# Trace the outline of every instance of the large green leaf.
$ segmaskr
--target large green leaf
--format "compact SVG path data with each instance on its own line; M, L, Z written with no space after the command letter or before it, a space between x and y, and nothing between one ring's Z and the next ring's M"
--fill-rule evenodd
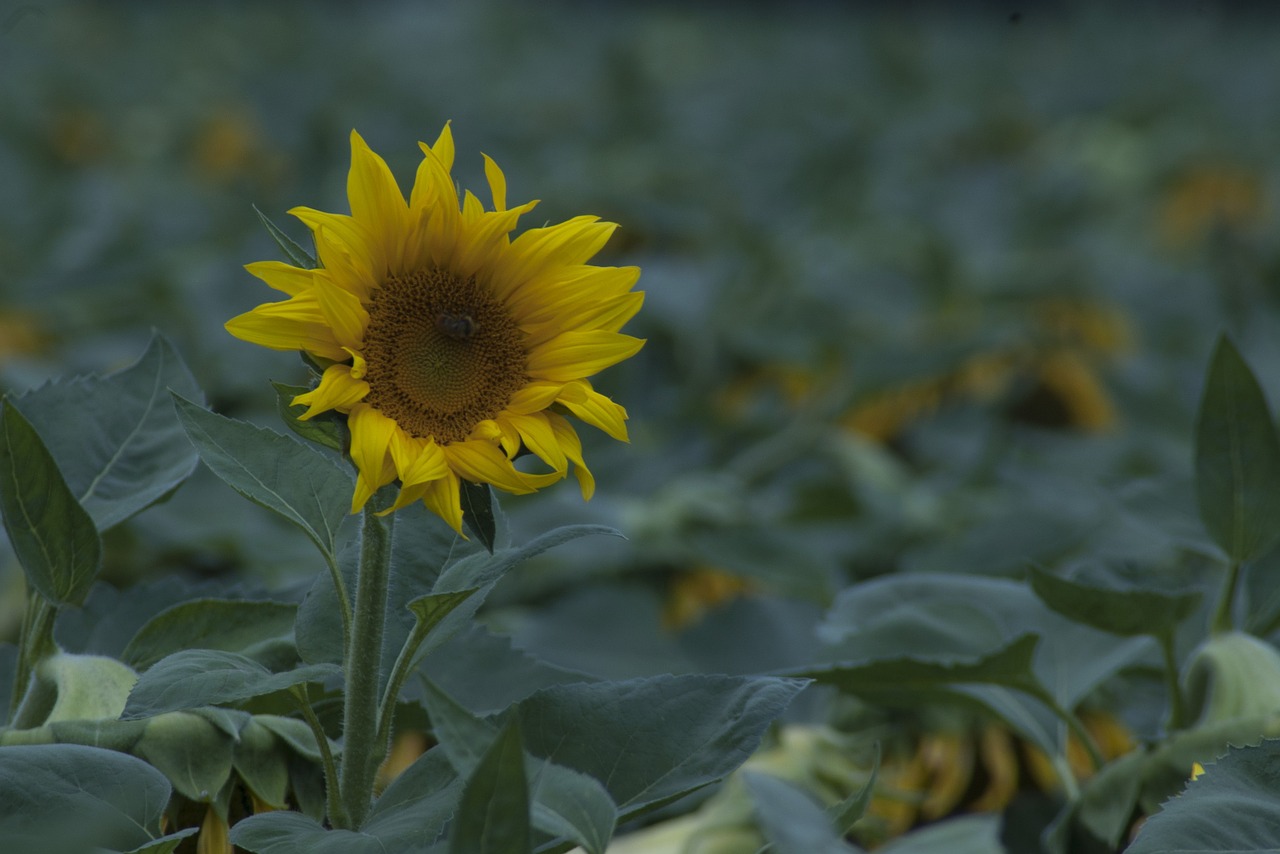
M456 817L450 833L450 854L530 854L532 847L531 813L519 717L511 716L470 773L464 788Z
M300 683L318 681L340 673L340 668L331 664L309 664L281 673L273 673L257 662L237 653L200 649L179 651L162 659L141 675L131 694L121 718L125 720L141 718L178 710L239 701L281 690Z
M997 685L1038 695L1045 692L1032 671L1032 664L1039 638L1026 634L991 654L969 661L960 660L936 661L910 657L903 657L802 669L795 674L838 687L842 691L876 703L911 706L955 685Z
M1000 840L1000 817L995 815L984 815L950 819L912 832L896 839L879 849L880 854L980 854L1006 854L1006 850Z
M743 762L757 747L764 731L806 684L805 680L764 677L734 677L710 675L663 676L619 682L580 683L552 686L535 693L518 704L528 752L600 780L619 808L619 822L669 802L725 776Z
M1196 490L1201 519L1212 537L1236 562L1258 557L1272 547L1280 533L1280 444L1265 396L1255 377L1227 336L1220 337L1211 361L1198 416L1195 438Z
M751 796L760 827L778 854L854 854L860 850L845 842L833 826L827 813L810 795L795 785L779 778L765 773L746 771L742 775L747 790Z
M51 603L79 605L86 597L101 564L101 542L93 521L71 491L40 437L11 401L6 400L0 410L0 511L9 540L30 585Z
M1043 602L1058 613L1072 620L1116 635L1129 636L1141 635L1168 636L1175 632L1179 624L1194 612L1202 597L1198 592L1175 594L1140 588L1122 589L1095 586L1060 577L1039 569L1033 569L1030 574L1031 588Z
M390 850L403 850L412 845L425 846L437 840L455 811L465 781L457 775L442 749L436 748L425 753L391 783L373 805L362 831L375 836L387 844Z
M231 775L238 731L232 731L197 713L184 711L160 715L147 720L142 734L131 750L163 773L177 792L192 800L211 801L223 788Z
M126 851L160 837L160 818L171 794L170 784L160 772L138 758L113 751L78 744L9 746L0 748L0 848L6 851L48 854L79 854L100 847Z
M602 854L612 835L617 815L616 806L599 781L587 775L536 757L526 757L526 764L532 825L552 837L570 840L592 854ZM463 775L472 775L501 732L498 720L480 718L461 706L451 697L428 682L426 686L425 701L431 720L434 733L453 768Z
M99 530L104 531L168 495L192 473L197 460L170 405L169 390L194 400L202 397L199 387L169 341L157 334L137 363L107 377L94 375L53 382L13 400L39 432L75 496L93 518Z
M911 658L938 663L971 662L1008 648L1017 639L1031 634L1041 637L1032 662L1033 677L1062 709L1072 709L1103 681L1155 648L1150 638L1118 639L1113 635L1073 621L1051 610L1035 596L1028 585L1008 580L957 574L920 573L891 575L852 586L841 593L818 631L830 646L822 654L826 660L846 665ZM975 698L1050 751L1056 750L1058 728L1047 718L1043 705L1026 698L1030 683L1002 687L991 681L965 686L959 692Z
M1189 784L1181 795L1165 803L1160 811L1147 820L1126 854L1221 854L1280 850L1280 740L1265 740L1259 746L1233 749L1214 763L1205 765L1205 774Z
M209 649L241 653L270 667L274 660L284 667L295 657L291 636L297 609L294 605L279 602L214 599L199 599L172 606L156 616L138 631L124 652L124 660L139 670L146 669L169 654L186 649Z
M237 847L259 854L388 854L389 850L382 840L372 834L343 830L329 830L313 818L297 812L274 811L253 815L239 822L231 828L230 841ZM395 849L406 854L412 854L418 850L414 848Z
M308 447L275 432L216 414L176 395L174 403L183 426L202 459L217 476L246 498L279 514L300 528L327 554L333 555L338 527L349 512L353 485L351 476L333 461Z

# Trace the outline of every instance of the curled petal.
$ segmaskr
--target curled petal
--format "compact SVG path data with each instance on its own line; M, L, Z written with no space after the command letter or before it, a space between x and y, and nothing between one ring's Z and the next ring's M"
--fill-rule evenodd
M307 420L325 411L334 410L346 412L367 395L369 390L368 383L356 378L352 367L344 364L335 364L326 369L318 386L312 390L294 397L291 404L308 406L307 412L299 416L299 420Z

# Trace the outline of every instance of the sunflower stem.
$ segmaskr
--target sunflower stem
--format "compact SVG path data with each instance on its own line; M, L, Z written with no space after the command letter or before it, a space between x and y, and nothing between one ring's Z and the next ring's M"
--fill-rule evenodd
M32 590L29 595L20 630L19 645L9 713L11 718L15 717L25 698L33 689L32 676L39 661L56 651L56 643L53 636L53 627L57 609L36 591Z
M431 631L419 620L402 647L393 668L381 701L377 740L380 745L388 745L391 740L396 704L416 653Z
M345 660L351 646L352 630L352 608L349 595L338 564L334 556L326 550L324 556L338 600L343 632L342 641L343 656Z
M360 558L351 637L344 668L346 684L343 726L343 759L341 765L341 797L349 830L358 828L366 818L371 804L377 767L385 752L386 744L378 741L378 707L380 680L380 666L388 598L392 524L391 517L380 517L376 513L382 509L375 496L363 510Z
M344 827L349 823L339 793L339 785L337 768L327 736L311 705L305 683L291 687L290 691L313 734L321 756L326 788L327 809L331 826Z

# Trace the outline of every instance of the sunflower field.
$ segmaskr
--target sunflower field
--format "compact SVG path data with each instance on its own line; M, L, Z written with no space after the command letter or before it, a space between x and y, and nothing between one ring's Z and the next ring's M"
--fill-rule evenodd
M467 2L134 4L53 1L0 6L0 851L18 854L838 854L1152 854L1280 850L1280 344L1280 17L1263 4L964 4Z

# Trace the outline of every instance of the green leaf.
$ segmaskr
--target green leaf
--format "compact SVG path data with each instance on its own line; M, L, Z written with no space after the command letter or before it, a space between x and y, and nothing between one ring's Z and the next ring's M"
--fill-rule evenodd
M288 756L285 748L272 729L252 719L239 731L233 754L233 766L243 782L262 800L271 805L280 808L285 807L288 784Z
M51 854L79 854L100 847L126 851L160 837L160 821L172 789L163 775L144 761L125 754L94 747L64 744L7 746L0 749L0 837L6 851Z
M319 266L315 258L294 241L257 207L253 205L254 210L263 225L289 261L295 266L305 269L315 269Z
M157 334L137 363L107 377L94 375L55 382L24 394L13 401L42 436L70 489L103 532L171 494L193 471L197 460L169 403L169 390L196 400L203 397L199 387L169 341Z
M318 681L340 673L340 668L332 664L304 665L290 671L273 674L260 664L240 654L210 650L184 650L167 656L142 674L132 692L121 718L125 720L142 718L167 712L223 703L231 703L279 691L300 683Z
M1133 820L1144 775L1147 757L1144 751L1136 750L1109 763L1083 785L1076 818L1079 822L1114 851L1128 832Z
M274 811L253 815L235 824L230 830L230 841L239 848L258 854L388 854L389 850L380 839L369 834L344 830L330 830L321 825L317 820L301 813L288 811ZM405 849L406 854L417 849Z
M1000 841L1000 815L984 815L950 819L912 832L896 839L877 850L877 854L955 854L1006 854L1006 850Z
M1041 693L1043 689L1032 672L1032 663L1039 638L1033 635L1025 635L995 652L972 661L932 661L909 657L803 669L794 674L838 687L842 691L870 701L892 705L912 705L941 688L961 684L993 684L1033 693Z
M1149 635L1159 637L1172 635L1182 621L1194 613L1202 597L1199 592L1172 594L1146 589L1121 589L1093 586L1057 576L1040 569L1032 569L1029 578L1032 589L1041 600L1056 612L1072 620L1112 634L1124 636Z
M874 795L882 758L882 746L877 742L869 776L864 786L844 800L828 809L828 814L841 835L847 835L855 823L862 818Z
M1280 848L1280 827L1275 819L1280 813L1280 740L1264 740L1259 746L1232 749L1215 763L1205 765L1205 774L1188 785L1181 795L1165 803L1160 811L1147 820L1126 854L1203 854L1235 852L1273 851Z
M1199 411L1195 437L1196 490L1201 518L1212 538L1234 561L1241 562L1259 556L1271 548L1280 534L1280 444L1265 397L1255 377L1227 336L1221 336L1212 358Z
M519 718L512 715L474 768L464 787L457 815L451 830L450 854L527 854L532 851L529 796Z
M912 658L937 662L972 662L1006 649L1016 640L1032 634L1041 636L1032 667L1036 682L1050 691L1054 701L1063 709L1071 709L1111 675L1149 652L1154 644L1149 638L1117 640L1115 636L1072 621L1050 610L1025 583L956 573L915 573L884 576L843 590L817 632L831 645L822 654L828 662L844 664ZM944 690L973 698L1052 754L1059 749L1058 727L1043 704L1026 696L1032 682L1011 691L991 683L948 687Z
M349 441L349 434L344 422L330 413L325 413L306 420L301 420L300 416L306 412L309 407L292 404L292 398L312 390L306 386L296 386L273 381L272 385L277 394L277 410L284 423L296 434L303 438L340 453L344 453Z
M413 845L426 846L438 838L455 812L465 782L457 775L442 749L436 748L425 753L391 783L373 805L362 831L375 836L387 845L388 850L404 850Z
M617 808L604 786L595 778L549 762L537 762L530 780L533 825L538 829L554 836L569 840L590 854L604 854L613 834L617 817Z
M588 775L602 782L619 809L619 821L624 821L669 802L724 777L754 752L764 731L807 683L803 680L768 677L733 677L697 674L612 682L560 684L537 692L518 704L527 749L531 754Z
M793 784L774 776L760 772L744 771L741 777L752 799L758 823L777 854L851 854L860 850L846 843L833 827L826 812L809 794Z
M471 555L448 566L440 575L434 587L434 592L446 592L484 586L498 580L509 570L520 563L557 546L588 535L601 535L624 537L617 529L600 525L573 525L557 528L538 537L521 547L501 550L491 554L482 553Z
M233 768L233 752L236 736L202 716L191 712L175 712L154 717L146 721L144 730L132 751L163 773L177 792L192 800L210 803L228 782Z
M494 495L490 485L474 483L461 479L460 498L464 521L468 530L476 537L491 555L494 551L496 540L496 521L493 507Z
M200 831L200 827L189 827L164 836L123 853L126 854L172 854L185 838L196 835Z
M101 542L93 521L71 492L40 437L11 401L5 401L0 416L0 511L9 540L30 585L52 604L80 605L87 595L101 564Z
M333 554L338 527L349 512L353 486L350 475L323 455L280 434L216 414L175 395L175 401L180 420L203 460L218 477L246 498L279 514L302 529L326 555Z
M535 757L526 758L529 779L532 822L537 829L553 836L570 840L592 854L601 854L612 836L617 816L616 806L602 785L592 777ZM463 774L472 774L500 733L496 720L477 717L425 678L425 704L442 751L454 768Z
M418 630L425 638L414 657L418 659L437 648L470 621L479 607L484 597L480 596L473 602L469 602L479 591L479 587L453 592L428 594L410 601L406 606L414 615L418 624ZM451 618L448 625L440 626L447 618Z
M273 659L280 659L279 666L288 666L296 657L291 637L297 609L295 605L276 602L217 599L197 599L170 607L153 618L139 630L123 653L124 660L139 670L144 670L171 653L187 649L209 649L240 653L270 665Z

